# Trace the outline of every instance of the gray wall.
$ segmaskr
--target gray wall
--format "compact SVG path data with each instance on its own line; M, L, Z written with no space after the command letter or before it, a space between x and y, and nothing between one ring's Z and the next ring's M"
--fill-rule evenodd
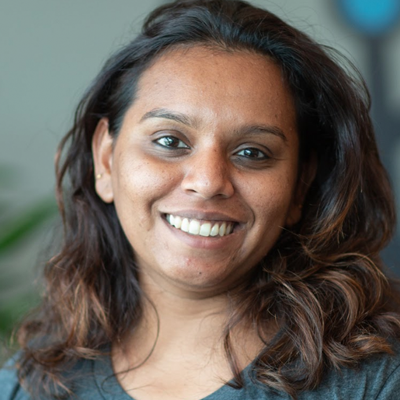
M68 0L0 0L0 114L1 128L0 165L5 166L12 181L7 190L0 193L0 204L6 202L8 215L18 215L24 207L52 193L54 186L53 159L57 143L70 126L73 111L83 91L98 71L109 54L139 31L139 25L144 15L162 0ZM257 0L255 4L266 7L310 34L318 40L341 50L359 67L369 82L373 82L374 74L370 67L368 45L364 39L347 25L337 11L333 0ZM0 258L0 280L3 273L13 271L21 277L19 283L0 293L0 306L21 291L31 287L33 276L32 268L43 242L43 234L39 234L23 242L21 247ZM386 80L382 83L390 112L400 114L400 32L398 28L384 45L383 53L386 59L384 70ZM400 161L396 161L398 166L392 166L392 181L400 195ZM400 142L398 137L391 145L398 155L395 160L400 160Z

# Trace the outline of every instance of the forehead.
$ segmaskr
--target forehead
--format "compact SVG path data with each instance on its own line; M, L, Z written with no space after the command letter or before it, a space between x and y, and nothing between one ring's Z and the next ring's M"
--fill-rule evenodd
M203 118L211 122L224 116L233 122L265 122L277 124L284 130L293 130L296 124L294 102L279 66L269 57L248 51L227 51L198 46L187 48L177 48L170 50L159 57L143 74L139 81L138 90L135 103L143 109L166 108L189 114L198 113Z

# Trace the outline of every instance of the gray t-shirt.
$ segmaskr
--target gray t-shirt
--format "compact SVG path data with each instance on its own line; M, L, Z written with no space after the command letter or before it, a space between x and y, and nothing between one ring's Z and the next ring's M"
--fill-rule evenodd
M350 369L344 368L339 371L332 370L326 374L320 385L314 390L301 393L297 399L302 400L400 400L400 346L395 346L396 353L392 356L385 354L372 357L360 364L359 369ZM133 400L130 396L124 391L113 374L110 358L104 357L96 360L82 360L74 369L79 377L76 381L74 391L78 399L91 400ZM250 378L252 371L250 364L243 372L245 388L238 390L225 385L203 400L290 400L290 396L285 393L275 391L252 382ZM11 359L0 372L0 400L32 400L31 396L24 391L19 384L13 362ZM42 396L41 400L45 400Z

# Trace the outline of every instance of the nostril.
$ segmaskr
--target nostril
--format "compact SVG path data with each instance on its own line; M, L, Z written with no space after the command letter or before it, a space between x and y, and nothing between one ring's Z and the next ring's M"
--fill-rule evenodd
M211 167L206 170L199 168L194 168L183 178L181 186L182 186L183 190L189 193L194 193L206 199L216 197L216 196L229 197L233 195L234 191L232 182L228 174L222 171L219 171L214 168L210 172Z

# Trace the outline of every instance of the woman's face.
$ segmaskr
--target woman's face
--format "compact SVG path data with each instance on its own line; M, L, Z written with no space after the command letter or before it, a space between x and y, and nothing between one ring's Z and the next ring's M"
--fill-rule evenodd
M269 251L284 228L293 224L300 218L299 191L297 187L299 146L293 100L278 67L266 57L248 52L226 52L198 47L178 49L165 53L140 78L136 99L126 114L119 135L113 145L104 120L98 125L93 142L96 172L103 175L96 183L96 190L105 202L114 202L121 225L134 250L142 279L147 279L166 290L174 290L201 295L220 293L234 287Z

